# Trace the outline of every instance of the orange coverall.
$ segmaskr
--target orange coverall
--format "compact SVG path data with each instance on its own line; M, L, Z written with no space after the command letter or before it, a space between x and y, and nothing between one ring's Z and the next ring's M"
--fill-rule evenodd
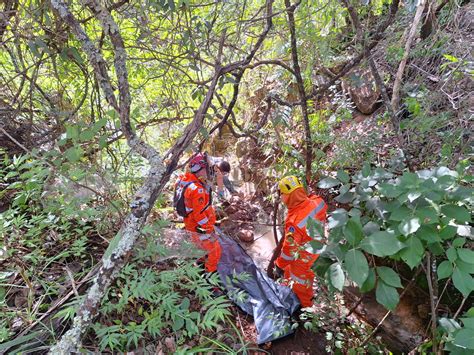
M208 272L216 271L221 255L221 248L217 238L213 235L216 219L214 207L209 203L210 197L210 189L206 187L204 183L199 180L193 173L188 172L179 178L178 183L184 183L192 181L187 187L184 194L184 200L186 211L189 214L184 219L185 229L191 232L192 240L197 247L203 250L207 251L207 255L205 267ZM206 233L198 233L197 227Z
M327 206L323 199L318 196L311 196L306 198L303 202L289 209L285 224L285 238L280 256L274 261L278 267L284 270L284 278L292 283L292 289L298 297L303 308L312 306L312 299L314 294L313 287L313 283L315 275L311 268L319 256L304 249L309 246L308 242L313 239L308 235L306 228L306 224L309 218L313 218L323 223L326 219Z

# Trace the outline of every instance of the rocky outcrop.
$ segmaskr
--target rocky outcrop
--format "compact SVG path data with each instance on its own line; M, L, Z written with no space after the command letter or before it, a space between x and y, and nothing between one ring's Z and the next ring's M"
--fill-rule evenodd
M364 114L372 114L376 109L379 103L380 93L380 89L376 86L375 81L370 69L356 68L350 72L347 76L342 79L342 87L344 91L348 93L357 109Z

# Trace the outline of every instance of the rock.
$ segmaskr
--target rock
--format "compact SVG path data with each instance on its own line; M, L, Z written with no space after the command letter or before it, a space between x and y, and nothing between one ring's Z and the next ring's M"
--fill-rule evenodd
M249 243L254 241L254 232L248 229L241 229L237 234L237 236L241 241Z
M380 95L380 91L376 84L370 69L364 69L358 68L351 71L342 81L342 86L344 91L348 92L353 102L359 111L365 114L371 114L375 111Z
M174 338L170 337L166 337L164 341L165 343L166 348L172 353L174 353L176 350L176 344Z

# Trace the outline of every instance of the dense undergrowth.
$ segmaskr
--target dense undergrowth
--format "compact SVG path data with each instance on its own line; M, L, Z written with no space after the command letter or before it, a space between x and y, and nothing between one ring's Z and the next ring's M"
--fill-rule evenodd
M347 89L376 88L375 81L364 82L369 66L366 60L322 95L307 100L312 153L312 179L310 188L321 194L331 206L327 249L314 268L319 273L317 311L304 313L295 325L324 338L327 353L388 353L387 346L344 305L344 291L355 286L363 298L374 293L377 302L395 314L405 292L420 295L416 301L427 310L415 349L420 352L443 350L466 355L474 349L473 273L472 192L472 80L473 4L436 2L440 7L432 32L414 41L403 80L401 107L394 120L378 95L371 114L362 114ZM99 88L99 77L66 24L43 2L20 2L17 22L0 28L2 43L0 74L5 90L0 93L1 152L0 175L0 352L46 352L70 326L84 295L98 271L103 256L128 213L130 200L144 181L149 166L124 143L121 120L116 108L108 107ZM225 297L211 294L218 279L205 277L192 263L195 251L184 242L176 254L168 243L173 237L170 188L161 192L137 245L100 303L99 315L82 341L86 350L112 353L139 350L169 353L251 353L258 348L244 331L251 327L251 319L243 322L236 307ZM228 2L190 7L187 1L149 1L149 13L134 2L121 2L116 15L127 46L132 100L130 129L151 142L167 158L181 131L197 111L209 84L205 76L215 69L212 63L220 51L218 38L227 39L223 58L237 58L257 36L262 4L249 2L247 7ZM278 65L267 67L261 63L248 74L231 72L219 78L215 97L189 153L204 141L212 152L229 156L245 181L256 185L255 197L270 210L276 197L271 188L279 176L293 173L303 178L307 154L303 117L294 76L281 62L291 62L289 39L284 7L275 15L274 31L259 56L279 59ZM309 93L339 72L340 64L360 51L345 8L338 2L302 2L296 30L304 88ZM371 53L389 95L404 51L404 42L413 14L408 3L401 7L390 30ZM81 6L72 7L112 68L112 44L98 22L85 17ZM373 23L383 20L391 1L374 1L357 9L369 39ZM219 151L214 125L227 134ZM226 115L233 89L237 96L232 114ZM163 44L163 54L155 48Z

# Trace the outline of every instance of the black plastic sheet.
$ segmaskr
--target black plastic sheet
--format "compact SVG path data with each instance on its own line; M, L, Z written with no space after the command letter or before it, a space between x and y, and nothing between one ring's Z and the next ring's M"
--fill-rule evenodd
M222 253L217 270L230 299L244 311L253 316L257 331L257 343L260 344L280 338L293 333L291 316L300 306L298 298L289 287L278 284L261 271L242 247L236 242L216 228L221 246Z

